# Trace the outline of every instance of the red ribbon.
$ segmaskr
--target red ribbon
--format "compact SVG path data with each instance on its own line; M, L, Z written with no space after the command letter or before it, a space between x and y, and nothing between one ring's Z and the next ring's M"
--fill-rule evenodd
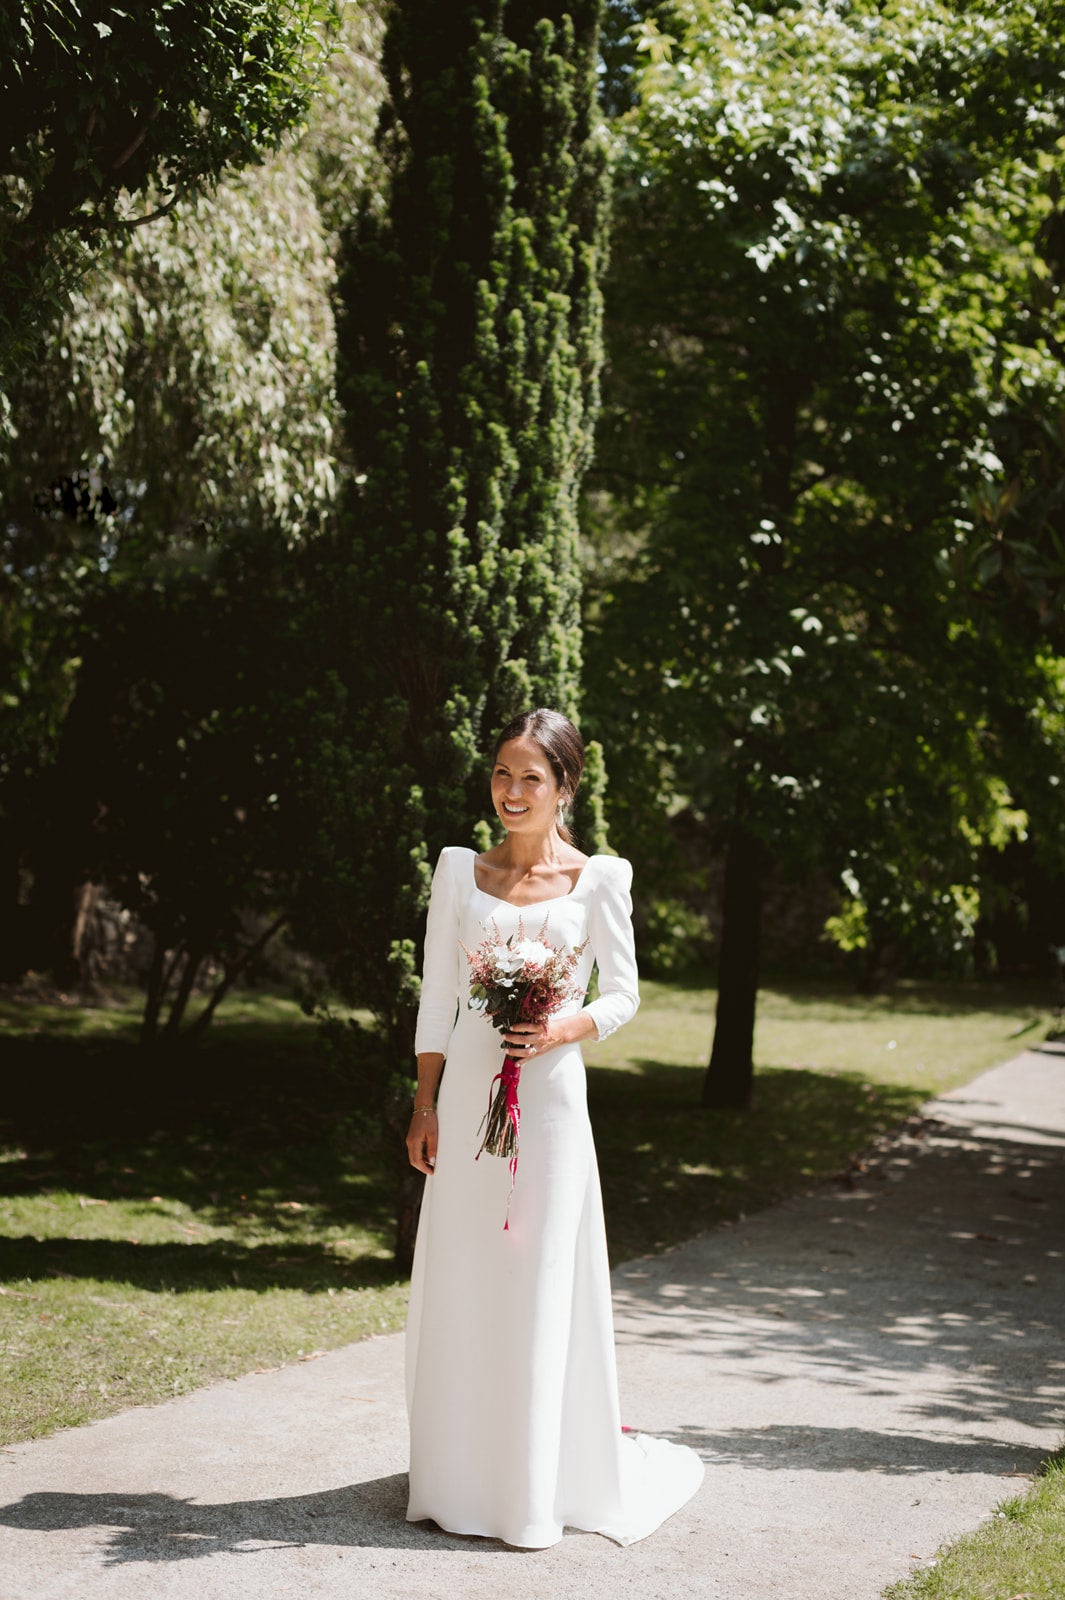
M511 1180L508 1195L504 1231L509 1231L509 1210L515 1184L518 1161L518 1145L520 1137L520 1108L518 1098L521 1064L519 1060L507 1054L504 1059L501 1071L492 1079L489 1089L489 1114L495 1097L495 1084L502 1083L504 1093L506 1117L514 1129L515 1150L509 1161ZM482 1152L478 1151L477 1160Z

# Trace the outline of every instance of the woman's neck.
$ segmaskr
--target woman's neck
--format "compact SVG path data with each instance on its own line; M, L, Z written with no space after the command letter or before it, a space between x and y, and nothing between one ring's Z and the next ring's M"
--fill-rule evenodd
M528 873L540 866L561 865L563 857L560 847L563 843L557 828L553 827L543 834L531 835L509 833L500 845L501 859L498 864L515 872Z

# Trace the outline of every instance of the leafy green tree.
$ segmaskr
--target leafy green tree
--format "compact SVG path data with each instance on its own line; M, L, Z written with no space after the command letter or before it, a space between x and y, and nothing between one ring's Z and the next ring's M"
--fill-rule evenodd
M1059 130L1062 43L1050 7L833 6L809 0L754 11L726 0L689 0L671 9L677 38L646 26L639 103L621 126L615 255L609 298L609 381L589 523L599 554L592 665L596 728L629 752L614 792L622 829L651 831L651 812L684 805L726 857L718 1013L705 1102L743 1105L750 1094L762 883L769 864L799 880L816 864L847 873L853 896L845 929L874 954L924 938L942 952L963 945L972 923L981 842L1022 826L1004 781L1004 729L1044 678L983 616L973 618L950 569L972 532L964 513L989 445L988 349L1006 336L1008 303L1034 249L1024 218L1037 163Z
M1065 649L1065 344L1061 338L1065 314L1065 209L1062 196L1061 163L1065 138L1051 151L1043 152L1036 166L1036 182L1025 196L1025 230L1032 241L1009 301L1001 307L1005 334L987 354L991 447L985 458L985 476L972 490L969 507L974 537L954 556L957 580L970 585L983 605L1016 611L1018 605L1028 610L1032 640L1061 654Z
M96 273L74 285L63 317L45 336L40 363L23 366L9 392L0 469L4 509L0 668L5 687L0 744L0 844L5 892L3 971L50 968L64 984L91 979L93 950L85 943L86 909L100 882L117 892L157 936L146 1002L144 1035L186 1027L191 994L209 964L223 972L196 1028L256 951L243 930L252 911L266 932L280 927L299 862L298 773L311 767L316 723L302 696L323 669L307 607L307 574L315 572L314 540L333 504L336 444L331 252L341 215L372 182L374 120L380 96L380 21L372 5L346 5L339 38L298 142L188 200L152 228L113 231L99 243ZM29 904L16 906L20 878L31 883Z
M164 215L182 198L217 180L225 169L259 161L302 116L335 19L331 0L214 0L208 5L176 0L145 6L53 4L8 5L0 13L0 94L4 108L0 146L0 379L32 352L39 329L55 319L74 280L88 267L102 239Z
M485 807L485 751L496 728L525 704L549 703L575 715L580 667L577 495L590 452L600 353L600 272L604 222L603 155L593 118L598 3L396 6L383 45L388 94L379 132L388 177L387 203L363 205L343 246L339 318L340 384L350 476L337 528L327 542L321 568L332 611L330 657L336 663L337 729L315 765L319 796L309 822L310 892L297 918L297 937L324 955L339 990L370 1008L382 1028L392 1069L410 1058L419 939L433 861L442 844L473 837Z
M364 186L379 90L374 60L381 32L373 9L346 6L340 41L300 142L221 182L151 228L108 235L98 247L96 272L73 287L64 315L43 337L40 360L18 372L0 435L0 496L5 512L0 593L0 850L6 894L28 869L33 889L27 909L4 905L4 972L50 967L64 984L86 979L92 951L78 948L85 901L99 881L119 885L161 938L177 996L186 992L207 959L235 964L238 911L279 892L277 782L266 778L285 745L279 673L288 656L281 646L304 589L296 561L284 577L285 554L311 543L331 508L336 484L332 238L345 167ZM218 811L243 817L236 849L216 820ZM305 657L292 661L294 706L311 674ZM149 1030L164 1001L152 982L148 999ZM272 641L259 621L269 616L280 632Z

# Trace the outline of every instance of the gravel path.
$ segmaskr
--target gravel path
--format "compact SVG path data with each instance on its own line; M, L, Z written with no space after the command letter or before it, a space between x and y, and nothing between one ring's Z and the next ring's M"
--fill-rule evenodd
M381 1338L0 1451L0 1600L398 1600L498 1596L505 1600L564 1600L601 1594L645 1600L876 1600L884 1586L932 1557L940 1543L977 1524L1060 1443L1065 1400L1065 1274L1065 1056L1028 1052L926 1107L924 1118L880 1151L865 1169L661 1255L626 1264L613 1276L624 1421L695 1445L708 1463L701 1493L649 1539L623 1550L596 1535L570 1534L555 1548L531 1553L406 1524L402 1335Z

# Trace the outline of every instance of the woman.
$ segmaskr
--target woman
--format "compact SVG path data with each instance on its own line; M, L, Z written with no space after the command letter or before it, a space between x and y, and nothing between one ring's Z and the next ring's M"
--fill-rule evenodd
M622 1431L618 1408L609 1275L598 1175L587 1108L581 1041L605 1037L632 1017L638 1005L628 862L605 854L588 858L575 848L565 821L585 762L581 736L561 713L540 708L516 718L501 733L494 753L490 794L506 838L483 855L457 846L442 851L433 878L416 1037L418 1083L407 1143L410 1162L427 1176L414 1258L407 1335L407 1399L411 1430L409 1521L431 1518L449 1532L487 1535L527 1549L557 1543L565 1525L605 1534L623 1545L646 1536L694 1493L704 1474L699 1458L688 1448ZM555 946L585 946L576 977L583 991L597 961L600 995L586 1007L574 999L541 1024L522 1024L501 1037L484 1016L468 1007L468 968L463 945L472 950L496 924L505 939L520 928L534 936L546 920L546 937ZM510 1162L478 1152L481 1126L503 1047L522 1062L520 1157L506 1227Z

